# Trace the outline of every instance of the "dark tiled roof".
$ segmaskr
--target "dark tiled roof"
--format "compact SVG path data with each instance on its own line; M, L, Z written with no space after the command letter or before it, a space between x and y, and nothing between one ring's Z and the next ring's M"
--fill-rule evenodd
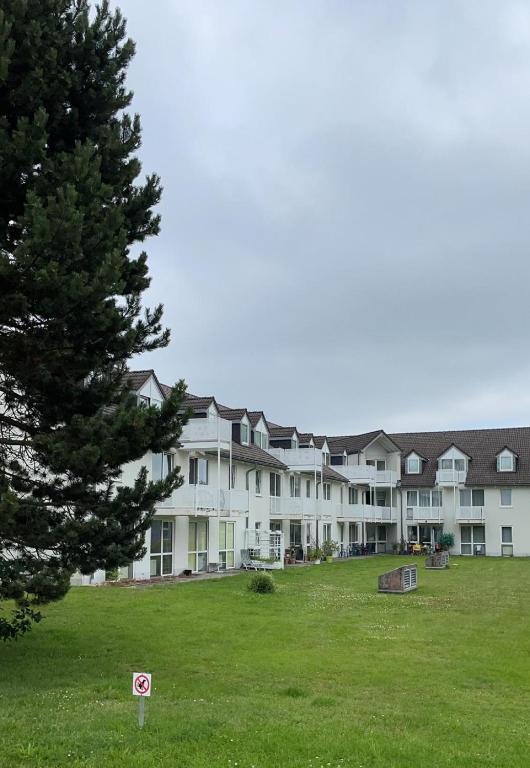
M329 466L325 465L322 470L324 480L330 480L339 481L344 483L348 483L347 478L340 474L333 468Z
M402 448L402 487L434 486L435 482L438 458L453 444L470 457L466 486L502 486L530 485L530 427L516 428L489 429L411 433L399 433L388 436ZM496 456L505 447L519 455L515 472L496 472ZM419 475L405 475L404 458L412 449L427 459L423 464L423 472Z
M312 439L314 443L314 437L313 433L299 433L299 439L300 445L308 445L311 441Z
M240 421L244 415L249 416L245 408L241 409L234 409L219 405L219 411L222 418L231 421Z
M251 464L262 465L278 469L287 469L287 466L282 462L267 452L252 444L245 446L232 441L232 456L233 460L244 462Z
M195 396L187 396L184 402L184 406L191 409L195 412L207 410L209 406L213 403L217 405L214 397L212 396L199 397Z
M296 427L283 427L269 422L269 427L270 437L274 439L289 438L295 433L297 433Z
M348 454L360 452L365 448L376 438L381 434L385 434L383 430L376 430L370 432L357 435L336 436L330 437L328 441L332 453L342 452L344 449Z
M267 427L268 425L267 419L262 411L247 411L248 415L252 428L255 428L261 417Z
M326 436L316 436L315 434L314 439L314 443L317 448L322 449L326 440L328 443L328 447L329 445L329 441Z
M138 391L146 382L151 376L155 376L154 370L150 369L149 370L131 371L127 371L125 375L125 379L127 383L128 383L132 390Z

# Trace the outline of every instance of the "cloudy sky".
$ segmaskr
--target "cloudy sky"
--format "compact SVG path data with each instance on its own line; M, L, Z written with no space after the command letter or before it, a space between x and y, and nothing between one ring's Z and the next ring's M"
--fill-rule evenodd
M171 347L139 359L138 366L155 368L166 384L184 376L192 393L213 394L224 404L263 409L271 420L330 435L383 427L389 431L530 424L530 2L297 0L121 0L138 52L128 78L144 127L143 169L160 173L164 184L162 235L148 244L152 282L147 303L163 302L172 337Z

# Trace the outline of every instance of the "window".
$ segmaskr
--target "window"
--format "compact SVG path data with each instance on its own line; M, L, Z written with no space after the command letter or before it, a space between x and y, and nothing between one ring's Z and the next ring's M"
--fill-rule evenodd
M338 534L339 542L342 546L343 545L344 541L344 522L340 522L337 524L338 528Z
M268 445L268 439L266 434L258 431L253 431L253 441L255 445L263 449L267 449Z
M430 490L419 490L419 507L429 507L431 504L431 494Z
M378 506L382 507L386 506L386 491L383 489L377 489L376 492L376 506Z
M323 496L324 500L330 500L331 498L331 484L329 483L324 483L323 486Z
M248 445L249 441L249 428L247 424L243 423L241 423L240 428L240 435L241 443L244 444Z
M261 495L262 470L256 470L255 477L255 494L257 495Z
M500 489L500 505L503 507L512 507L512 489Z
M504 454L497 457L497 471L501 472L506 471L511 472L515 470L514 461L515 457L512 455L508 455Z
M442 505L442 491L440 490L432 490L431 494L432 498L432 507L441 507Z
M208 485L208 460L201 458L192 458L189 465L190 469L189 474L189 485Z
M407 460L407 470L406 470L408 474L420 474L420 459L417 457L408 457Z
M330 454L324 451L322 455L324 465L329 465L330 463Z
M386 460L382 459L367 459L366 461L366 465L375 467L377 471L385 471L386 469Z
M341 484L340 491L340 503L342 506L343 502L343 487Z
M306 480L306 497L309 498L311 497L311 482L310 480Z
M453 469L453 464L452 459L441 459L440 462L440 469L445 470L449 470Z
M415 490L408 490L407 493L407 507L413 507L418 506L418 492Z
M323 526L323 541L330 541L331 539L331 523L324 523Z
M150 398L147 396L142 395L138 395L138 403L141 405L149 406L150 404Z
M507 557L513 557L513 534L511 526L501 526L501 552L502 556Z
M237 475L237 467L236 465L232 465L231 469L230 478L230 489L234 489L236 487Z
M348 500L349 504L353 505L358 503L358 490L357 488L349 487L348 490Z
M349 544L357 543L359 541L358 534L358 524L356 523L349 523Z
M277 497L281 496L281 477L278 473L270 472L270 495Z
M467 507L471 506L478 507L484 507L484 489L460 489L460 507Z
M461 555L485 555L485 527L482 525L463 525L461 528Z
M301 529L301 521L290 521L290 547L301 547L302 542Z
M150 575L154 577L173 574L173 523L169 521L153 520L151 527L150 560Z
M164 479L174 468L174 454L170 453L164 453L160 454L153 454L152 459L152 470L153 480L156 481Z
M466 464L465 459L455 459L454 462L454 467L457 472L462 472L466 470Z
M301 494L301 480L299 475L290 475L290 496L298 498Z
M208 525L207 521L190 521L188 531L188 568L195 572L207 571L208 549L207 545L208 537Z
M456 458L454 459L439 459L439 465L440 469L445 470L454 470L458 472L466 472L466 460L463 458Z
M234 523L221 521L219 523L219 564L222 569L233 568L235 564L234 547Z

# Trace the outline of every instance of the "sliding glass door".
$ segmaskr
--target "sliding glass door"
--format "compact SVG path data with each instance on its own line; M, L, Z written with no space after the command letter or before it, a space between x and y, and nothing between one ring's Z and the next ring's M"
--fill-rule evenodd
M208 561L208 522L205 520L189 521L188 552L188 568L195 572L207 571Z

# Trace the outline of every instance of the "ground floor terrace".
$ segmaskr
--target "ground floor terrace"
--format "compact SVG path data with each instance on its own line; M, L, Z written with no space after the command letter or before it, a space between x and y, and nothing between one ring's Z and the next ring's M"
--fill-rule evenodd
M337 768L420 768L426 764L440 768L525 768L528 764L528 723L530 719L530 592L525 588L530 576L530 560L522 558L455 557L447 571L426 571L418 559L419 591L402 596L377 593L377 575L411 559L384 555L275 572L277 591L272 595L255 595L247 590L248 575L145 587L73 589L63 602L42 608L45 618L24 640L0 647L4 706L0 707L1 764L13 768L209 768L216 766L247 768ZM146 725L141 731L136 725L138 703L131 695L131 672L144 670L153 674L153 694L146 704Z

